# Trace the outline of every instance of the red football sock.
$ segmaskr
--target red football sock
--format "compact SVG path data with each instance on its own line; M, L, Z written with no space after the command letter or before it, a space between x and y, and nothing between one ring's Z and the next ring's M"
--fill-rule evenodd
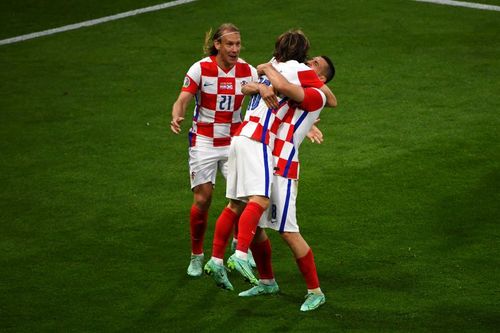
M253 239L258 224L261 216L263 214L264 210L260 205L254 202L249 202L243 212L239 220L238 240L237 249L242 252L247 253L250 245Z
M304 256L300 258L296 259L299 268L305 280L308 289L314 289L319 288L319 281L315 264L313 253L311 249L309 249L308 253Z
M270 239L265 239L267 240L257 243L252 243L251 248L252 253L258 270L260 279L274 279L273 269L272 268L271 255L272 253Z
M203 254L203 245L204 237L207 225L208 211L204 211L200 210L197 206L193 204L190 211L190 221L191 243L192 254Z
M225 250L232 231L234 225L238 219L238 215L230 209L226 207L222 212L216 222L213 243L212 256L217 258L224 259Z

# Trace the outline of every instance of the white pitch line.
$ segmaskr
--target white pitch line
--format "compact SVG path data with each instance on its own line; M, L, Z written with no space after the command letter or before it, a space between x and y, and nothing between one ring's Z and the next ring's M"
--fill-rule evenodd
M454 6L464 7L477 9L495 11L500 11L500 6L491 5L487 5L478 3L465 2L461 1L443 0L413 0L419 2L424 2L438 4Z
M6 39L0 40L0 45L5 45L49 35L55 34L61 32L78 29L83 27L87 27L103 23L128 17L133 16L144 13L161 10L167 8L179 5L196 1L197 0L178 0L170 2L157 5L134 10L121 13L96 19L86 21L74 24L64 26L47 30L23 35Z

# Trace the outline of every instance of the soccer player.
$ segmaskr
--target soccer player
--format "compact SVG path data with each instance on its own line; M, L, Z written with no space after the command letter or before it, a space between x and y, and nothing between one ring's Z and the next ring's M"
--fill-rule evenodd
M279 287L275 280L271 262L271 245L264 228L276 229L292 251L300 271L306 281L307 291L306 299L301 306L300 311L308 311L313 310L325 303L326 299L320 287L312 250L299 232L296 216L296 202L298 185L299 167L298 151L300 145L317 119L326 101L317 98L315 107L305 106L316 111L310 112L300 108L295 109L295 113L286 118L277 133L273 153L275 164L275 170L271 193L271 205L261 218L251 247L260 277L259 284L248 290L241 292L238 296L247 297L278 293ZM265 74L277 91L289 97L303 107L306 103L310 104L312 100L305 100L307 96L303 88L290 83L268 63L258 66L259 74ZM308 61L308 65L316 70L321 80L327 83L333 78L335 71L333 64L327 56L320 56ZM316 128L311 135L311 140L321 143L323 134ZM334 104L329 106L336 106L336 99Z
M178 135L181 131L181 124L184 119L188 104L195 98L196 100L192 125L189 134L189 167L191 186L194 197L190 212L191 258L187 273L191 276L200 276L202 272L204 254L203 249L203 242L207 224L208 211L210 207L218 168L225 178L227 174L227 162L231 138L241 124L241 107L244 97L241 91L241 86L258 78L256 69L239 58L241 47L241 38L239 29L231 23L225 23L220 26L211 37L211 45L209 45L210 33L207 33L205 45L207 56L191 66L187 73L180 93L172 109L172 120L170 124L171 130Z
M255 95L249 103L244 121L233 139L230 149L226 194L230 201L217 220L214 236L212 257L204 267L206 273L213 276L217 285L225 289L232 290L233 286L228 279L223 264L225 248L231 232L233 222L240 216L239 223L238 242L236 252L228 260L228 267L241 273L246 280L254 284L259 284L247 262L247 252L261 216L268 206L271 187L273 169L272 152L276 133L282 121L289 113L293 113L294 106L288 102L288 98L282 97L276 107L270 109L260 95ZM320 87L324 85L313 70L304 64L309 46L309 42L304 34L299 30L291 30L281 35L276 41L274 55L275 66L280 66L287 80L305 87ZM263 85L269 86L270 82L266 78L261 78L259 88Z

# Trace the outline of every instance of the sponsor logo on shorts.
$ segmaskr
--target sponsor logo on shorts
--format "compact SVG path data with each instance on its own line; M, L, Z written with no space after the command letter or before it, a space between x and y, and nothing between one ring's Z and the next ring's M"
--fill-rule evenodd
M194 180L196 175L197 174L193 171L192 173L191 171L191 179Z

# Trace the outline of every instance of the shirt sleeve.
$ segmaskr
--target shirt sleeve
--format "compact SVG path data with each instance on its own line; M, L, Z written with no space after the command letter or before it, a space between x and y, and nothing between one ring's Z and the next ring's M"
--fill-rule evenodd
M249 66L251 70L252 82L258 82L259 79L257 70L256 69L256 68L251 65L249 65Z
M181 91L185 91L193 94L194 95L198 91L200 82L201 82L201 68L199 64L200 63L196 63L191 66L186 75L184 79L183 85Z
M309 70L300 71L296 74L298 74L298 78L300 82L302 87L312 87L319 88L323 86L324 84L319 78L316 73L311 69L307 69Z
M324 93L320 90L316 88L304 88L304 100L300 103L299 107L305 111L309 112L313 112L321 110L325 105L326 101L326 97Z

